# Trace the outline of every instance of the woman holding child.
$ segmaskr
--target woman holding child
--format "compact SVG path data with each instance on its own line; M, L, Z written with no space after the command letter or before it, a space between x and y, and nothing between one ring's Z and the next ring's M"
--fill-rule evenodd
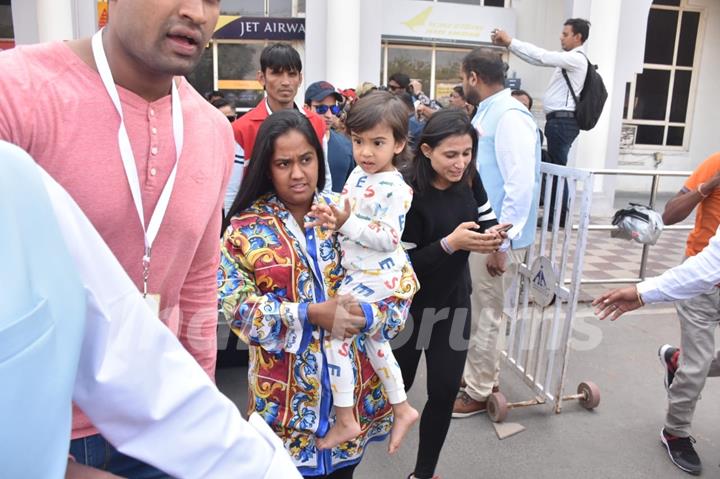
M418 415L407 403L404 393L385 393L391 383L404 389L401 376L390 382L376 373L380 365L370 352L388 351L385 344L402 329L418 282L409 264L396 258L394 269L386 262L378 268L391 276L385 289L370 281L362 284L377 291L374 295L358 294L366 289L349 287L365 275L376 275L368 262L353 262L354 254L343 258L342 254L365 244L364 260L379 251L396 253L405 220L392 219L398 206L376 206L368 217L362 209L366 201L349 201L347 184L344 201L318 195L325 181L322 147L304 115L292 110L274 113L262 124L243 186L228 215L229 225L223 238L219 284L221 304L234 332L250 345L249 386L250 390L249 411L260 413L280 437L301 473L307 477L351 478L368 442L382 439L392 431L389 450L393 451ZM352 110L373 121L358 121L353 136L355 158L359 168L351 177L357 187L376 182L398 181L394 164L404 155L407 126L393 124L395 117L407 123L407 114L392 115L386 111L389 100L395 109L394 99L382 97L382 101L370 98L355 105ZM332 361L330 334L340 344L340 353L351 367L350 383L352 388L350 424L342 424L348 406L335 402L340 367ZM472 238L476 248L495 249L499 243L492 234ZM410 201L399 202L406 213ZM369 238L367 230L379 234L379 238ZM457 248L470 241L464 235ZM333 404L337 419L331 424ZM397 183L393 191L408 187ZM354 278L346 277L346 265ZM347 121L352 127L352 112Z
M307 225L313 205L327 204L332 198L320 197L317 192L324 185L323 150L309 122L301 113L292 110L274 113L261 126L243 186L228 215L230 220L223 239L219 284L222 307L235 333L250 346L249 384L250 392L249 410L259 412L281 439L302 474L309 477L350 478L369 441L383 439L393 427L392 408L364 348L364 335L357 336L347 351L355 376L354 414L361 430L354 438L324 449L317 447L317 440L326 436L331 426L332 390L329 376L336 372L328 366L323 345L325 336L349 337L361 332L387 338L393 338L405 322L410 300L392 296L370 303L362 303L349 296L339 296L337 292L344 277L337 234L330 229ZM410 266L402 270L398 287L404 297L411 296L418 287Z

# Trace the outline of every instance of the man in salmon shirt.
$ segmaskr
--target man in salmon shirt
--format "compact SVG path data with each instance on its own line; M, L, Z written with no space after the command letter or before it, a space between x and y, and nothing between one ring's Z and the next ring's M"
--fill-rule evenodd
M720 289L714 287L713 290L690 299L675 302L681 328L681 349L667 344L659 348L659 358L665 369L665 383L668 394L668 408L665 425L661 434L661 440L667 449L671 461L682 470L694 474L699 474L703 465L692 444L691 424L696 405L708 375L717 375L718 365L714 364L715 352L715 331L720 321ZM663 215L665 225L671 225L686 219L697 206L695 226L688 237L685 257L695 256L707 246L720 224L720 151L704 160L686 182L683 188L667 203Z
M258 130L263 121L275 111L294 108L300 111L308 117L319 140L323 144L325 129L325 122L319 115L310 110L301 108L296 105L294 100L302 81L302 62L298 52L289 44L277 43L265 47L261 53L260 60L260 69L257 73L257 81L263 86L266 96L259 104L234 122L232 126L237 146L236 155L238 159L228 190L228 196L234 197L239 190L243 175L244 165L250 160L255 142ZM326 174L326 180L330 179ZM329 185L330 181L325 181Z
M234 144L229 121L199 95L182 76L193 71L217 23L220 0L110 0L108 26L91 39L19 47L0 53L0 99L0 138L24 148L71 195L95 227L150 306L210 376L214 377L216 354L216 276L219 260L217 235L221 225L221 201L234 156ZM162 471L117 452L97 431L79 409L74 410L71 453L77 461L105 469L119 475L137 478L167 477Z

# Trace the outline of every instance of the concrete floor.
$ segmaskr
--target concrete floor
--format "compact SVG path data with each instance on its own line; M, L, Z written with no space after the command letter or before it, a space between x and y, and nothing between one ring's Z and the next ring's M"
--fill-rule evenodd
M512 410L506 421L519 423L526 427L525 431L502 441L498 440L491 423L485 415L453 420L436 472L444 479L487 478L681 478L690 477L672 465L658 439L666 407L662 371L656 355L658 346L666 342L678 344L679 334L674 309L669 305L649 307L612 323L598 321L593 317L588 305L579 305L575 325L582 324L574 336L580 349L571 351L566 394L574 391L580 381L591 380L598 384L602 393L601 403L595 411L586 411L575 402L565 402L562 414L556 416L548 405ZM693 434L697 441L696 448L704 464L703 477L720 477L720 430L720 413L716 399L720 394L720 382L710 379L697 408ZM355 478L405 478L412 471L417 447L417 427L409 435L401 450L393 457L386 455L386 443L375 443L370 446L362 463L355 474ZM246 401L246 368L218 370L218 386L245 411ZM531 392L513 371L503 367L500 387L511 402L531 399ZM424 381L425 373L422 366L414 387L409 394L410 402L421 410L426 396Z

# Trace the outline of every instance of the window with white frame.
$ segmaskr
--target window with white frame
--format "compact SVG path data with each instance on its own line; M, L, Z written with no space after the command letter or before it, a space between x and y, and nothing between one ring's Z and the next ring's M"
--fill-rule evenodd
M458 47L393 43L386 41L383 45L381 76L383 84L387 84L388 77L395 73L405 73L412 79L420 80L423 87L423 92L429 97L438 101L443 105L447 105L454 86L461 83L460 71L463 57L471 51L472 47ZM507 50L503 48L497 50L503 54L503 59L507 61Z
M662 147L666 149L688 149L690 123L699 63L699 47L702 37L703 11L695 7L691 7L686 0L654 0L649 13L643 70L634 80L626 85L623 119L624 133L627 137L622 144L624 148Z
M277 41L253 40L213 40L207 45L200 62L194 71L187 76L188 81L202 94L218 89L241 111L246 111L255 106L262 98L264 94L263 88L256 80L256 73L259 68L259 59L262 48ZM221 4L222 9L221 14L231 16L264 17L282 18L287 17L304 17L306 12L306 0L223 0ZM293 47L303 55L302 42L292 42Z

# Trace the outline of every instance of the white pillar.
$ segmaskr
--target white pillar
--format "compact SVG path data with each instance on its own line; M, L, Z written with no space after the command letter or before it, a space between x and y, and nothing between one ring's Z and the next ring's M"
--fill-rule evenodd
M98 13L97 0L71 0L73 5L74 19L74 37L77 38L90 37L98 30Z
M305 50L306 54L303 64L303 74L305 86L317 81L326 80L326 49L325 45L327 36L326 32L327 24L327 0L306 0L305 37ZM310 54L313 58L308 58Z
M70 0L37 0L37 20L39 41L42 42L62 40L69 40L74 38L74 26L73 22L74 2Z
M622 0L594 0L590 6L590 13L587 17L592 24L586 50L591 61L599 66L599 70L608 91L608 97L602 116L593 130L581 133L574 148L575 152L573 166L590 169L617 169L619 154L619 146L626 82L630 81L634 73L641 71L646 31L646 21L651 0L642 0L631 2L622 2ZM609 176L600 176L595 180L593 206L594 214L605 215L613 211L616 178ZM587 11L587 0L577 0L578 5L571 13L580 16Z
M70 40L77 37L74 34L74 1L70 0L13 0L11 5L16 44L25 44L62 40Z
M383 24L382 19L378 12L382 12L384 8L394 8L382 0L362 0L362 9L359 22L362 27L360 35L360 45L359 68L358 77L355 84L350 86L354 87L361 82L369 81L379 86L382 80L381 76L382 48L381 49Z
M327 4L327 25L325 42L326 60L326 80L338 88L344 88L355 87L358 83L360 67L360 28L361 6L360 0L329 0ZM376 21L380 21L379 15ZM380 47L376 44L375 49Z

